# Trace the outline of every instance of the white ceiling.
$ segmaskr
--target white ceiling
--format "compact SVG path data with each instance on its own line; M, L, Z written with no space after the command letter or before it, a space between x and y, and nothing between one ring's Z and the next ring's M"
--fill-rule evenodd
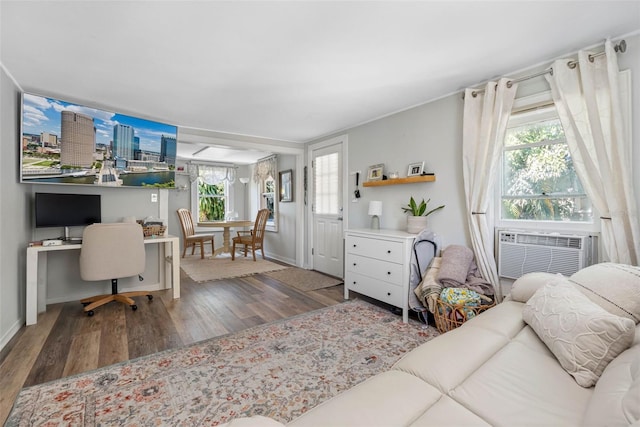
M378 1L256 1L18 1L0 1L0 62L24 90L188 127L297 142L305 142L414 106L503 74L520 70L604 40L640 30L640 1L507 1Z

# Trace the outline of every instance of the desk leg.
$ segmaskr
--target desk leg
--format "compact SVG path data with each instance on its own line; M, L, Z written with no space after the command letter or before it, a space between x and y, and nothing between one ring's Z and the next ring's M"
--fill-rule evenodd
M171 269L172 279L173 295L173 299L180 298L180 263L179 246L179 242L177 238L170 243L171 247L171 263L172 261Z
M37 302L38 274L37 268L38 266L38 258L39 252L34 250L27 250L27 257L26 261L27 265L26 272L26 325L32 325L37 323L38 300Z

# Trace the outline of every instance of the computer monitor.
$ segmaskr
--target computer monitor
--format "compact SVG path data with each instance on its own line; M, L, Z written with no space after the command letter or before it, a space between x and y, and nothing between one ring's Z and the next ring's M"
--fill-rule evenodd
M35 222L36 228L55 227L64 227L64 239L70 241L68 227L75 226L84 226L101 222L101 199L100 195L90 194L45 193L35 193Z

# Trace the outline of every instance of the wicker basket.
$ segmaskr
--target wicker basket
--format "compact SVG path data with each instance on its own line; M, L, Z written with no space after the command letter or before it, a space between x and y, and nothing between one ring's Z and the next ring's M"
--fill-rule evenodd
M144 237L159 236L161 236L165 234L167 227L163 225L154 225L144 226L142 221L136 221L142 226L143 232Z
M447 332L461 326L464 322L486 310L495 306L495 301L485 305L474 306L464 305L459 305L455 306L447 303L438 298L436 305L436 309L434 316L437 329L442 333Z

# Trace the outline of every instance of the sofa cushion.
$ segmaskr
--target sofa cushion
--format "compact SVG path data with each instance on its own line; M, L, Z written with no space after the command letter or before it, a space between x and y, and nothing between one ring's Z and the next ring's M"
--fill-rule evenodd
M634 338L635 324L629 319L611 314L592 302L564 278L559 278L554 282L550 283L541 288L529 299L523 310L523 318L557 358L563 368L583 387L590 387L594 385L608 363L615 357L630 346Z
M515 426L531 425L546 426L558 426L579 425L586 405L594 389L581 388L562 368L552 354L547 351L532 351L530 346L524 343L533 336L525 332L530 328L525 328L518 336L493 357L484 364L462 384L450 393L450 397L492 425Z
M601 263L583 269L571 276L570 281L591 300L612 314L629 318L637 324L640 323L640 267L610 263Z
M441 335L435 339L423 344L406 355L395 364L393 368L418 377L432 385L445 394L460 384L470 375L504 346L525 326L521 314L523 304L511 301L502 303L465 323L460 327Z
M443 394L440 399L421 416L410 425L413 427L421 427L432 426L436 427L447 426L455 427L464 426L481 426L485 427L490 426L487 422L447 396Z
M436 389L418 378L403 372L391 370L377 375L367 380L331 399L319 405L291 422L287 426L316 426L320 427L339 426L377 426L408 425L419 417L441 398L441 394Z
M554 274L542 272L534 272L525 274L513 282L510 293L510 298L514 301L526 303L533 294L544 285L556 279L556 275Z
M625 426L640 422L640 343L630 348L621 354L610 363L604 371L596 385L593 394L585 412L582 425L589 426Z

